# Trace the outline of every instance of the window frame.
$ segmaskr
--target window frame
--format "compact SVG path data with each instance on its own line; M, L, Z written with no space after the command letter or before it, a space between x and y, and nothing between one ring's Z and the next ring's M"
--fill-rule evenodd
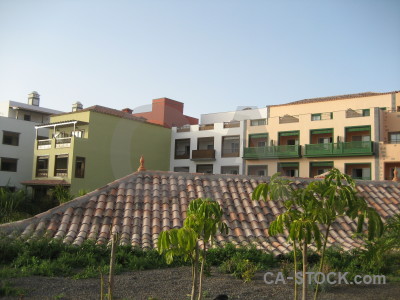
M0 157L0 171L5 172L18 172L18 158L2 157ZM14 162L15 162L15 170L14 168L10 169L4 169L4 164L5 162L6 164L8 159L8 163Z
M15 146L19 146L20 134L19 132L15 132L11 131L3 130L3 134L2 143L4 145ZM5 143L5 138L10 137L10 134L13 141L15 137L16 139L16 144L10 143Z

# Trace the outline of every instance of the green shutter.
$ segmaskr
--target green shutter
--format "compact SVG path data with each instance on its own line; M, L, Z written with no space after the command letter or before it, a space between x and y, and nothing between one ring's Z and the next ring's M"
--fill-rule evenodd
M311 130L311 134L320 134L333 133L333 129L331 128L327 129L317 129Z
M254 138L268 138L268 133L260 133L258 134L251 134L249 135L249 139Z
M279 132L279 136L297 136L299 135L299 131L288 131L284 132Z
M370 131L371 130L371 126L369 125L367 126L361 126L346 128L346 131L349 132L367 131Z
M327 161L323 162L311 162L310 165L312 167L333 167L333 161Z
M297 168L299 167L299 163L295 162L289 162L285 163L278 163L278 170L279 168L290 167L297 167Z

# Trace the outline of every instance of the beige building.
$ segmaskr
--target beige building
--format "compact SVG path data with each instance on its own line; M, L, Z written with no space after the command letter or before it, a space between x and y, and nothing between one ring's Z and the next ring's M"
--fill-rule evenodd
M393 177L394 168L400 168L400 91L384 93L366 93L302 100L280 105L269 106L268 118L264 124L247 121L244 154L246 172L250 175L271 175L279 171L284 175L294 177L315 177L335 167L357 179L372 180L389 180Z

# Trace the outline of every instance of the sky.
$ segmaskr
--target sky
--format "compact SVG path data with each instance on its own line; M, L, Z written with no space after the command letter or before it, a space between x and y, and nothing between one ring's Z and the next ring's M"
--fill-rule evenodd
M37 91L41 96L41 106L71 112L72 102L81 101L84 107L101 105L117 109L128 108L146 111L153 99L167 97L185 103L185 114L197 117L201 114L236 110L240 106L253 106L262 107L310 98L365 92L385 92L400 90L400 0L275 1L263 0L204 0L200 1L166 0L129 1L77 0L0 0L0 101L10 100L25 102L30 91Z

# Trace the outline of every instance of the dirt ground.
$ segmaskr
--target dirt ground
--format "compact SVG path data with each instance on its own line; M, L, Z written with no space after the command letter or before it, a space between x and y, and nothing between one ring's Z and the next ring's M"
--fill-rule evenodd
M146 300L187 300L191 285L190 268L186 267L129 272L115 276L115 299ZM220 294L226 294L231 299L261 300L266 299L293 299L293 281L286 284L265 284L264 279L264 272L258 272L251 282L246 283L227 274L222 274L213 268L211 277L205 277L204 290L204 300L211 300ZM100 278L74 280L70 278L30 276L30 277L15 278L7 279L12 287L23 289L25 293L22 299L100 299ZM327 291L321 293L320 299L326 300L330 299L379 300L400 300L400 283L396 282L383 285L345 285L329 286ZM6 297L2 299L19 299L20 297ZM310 294L308 299L313 299Z

